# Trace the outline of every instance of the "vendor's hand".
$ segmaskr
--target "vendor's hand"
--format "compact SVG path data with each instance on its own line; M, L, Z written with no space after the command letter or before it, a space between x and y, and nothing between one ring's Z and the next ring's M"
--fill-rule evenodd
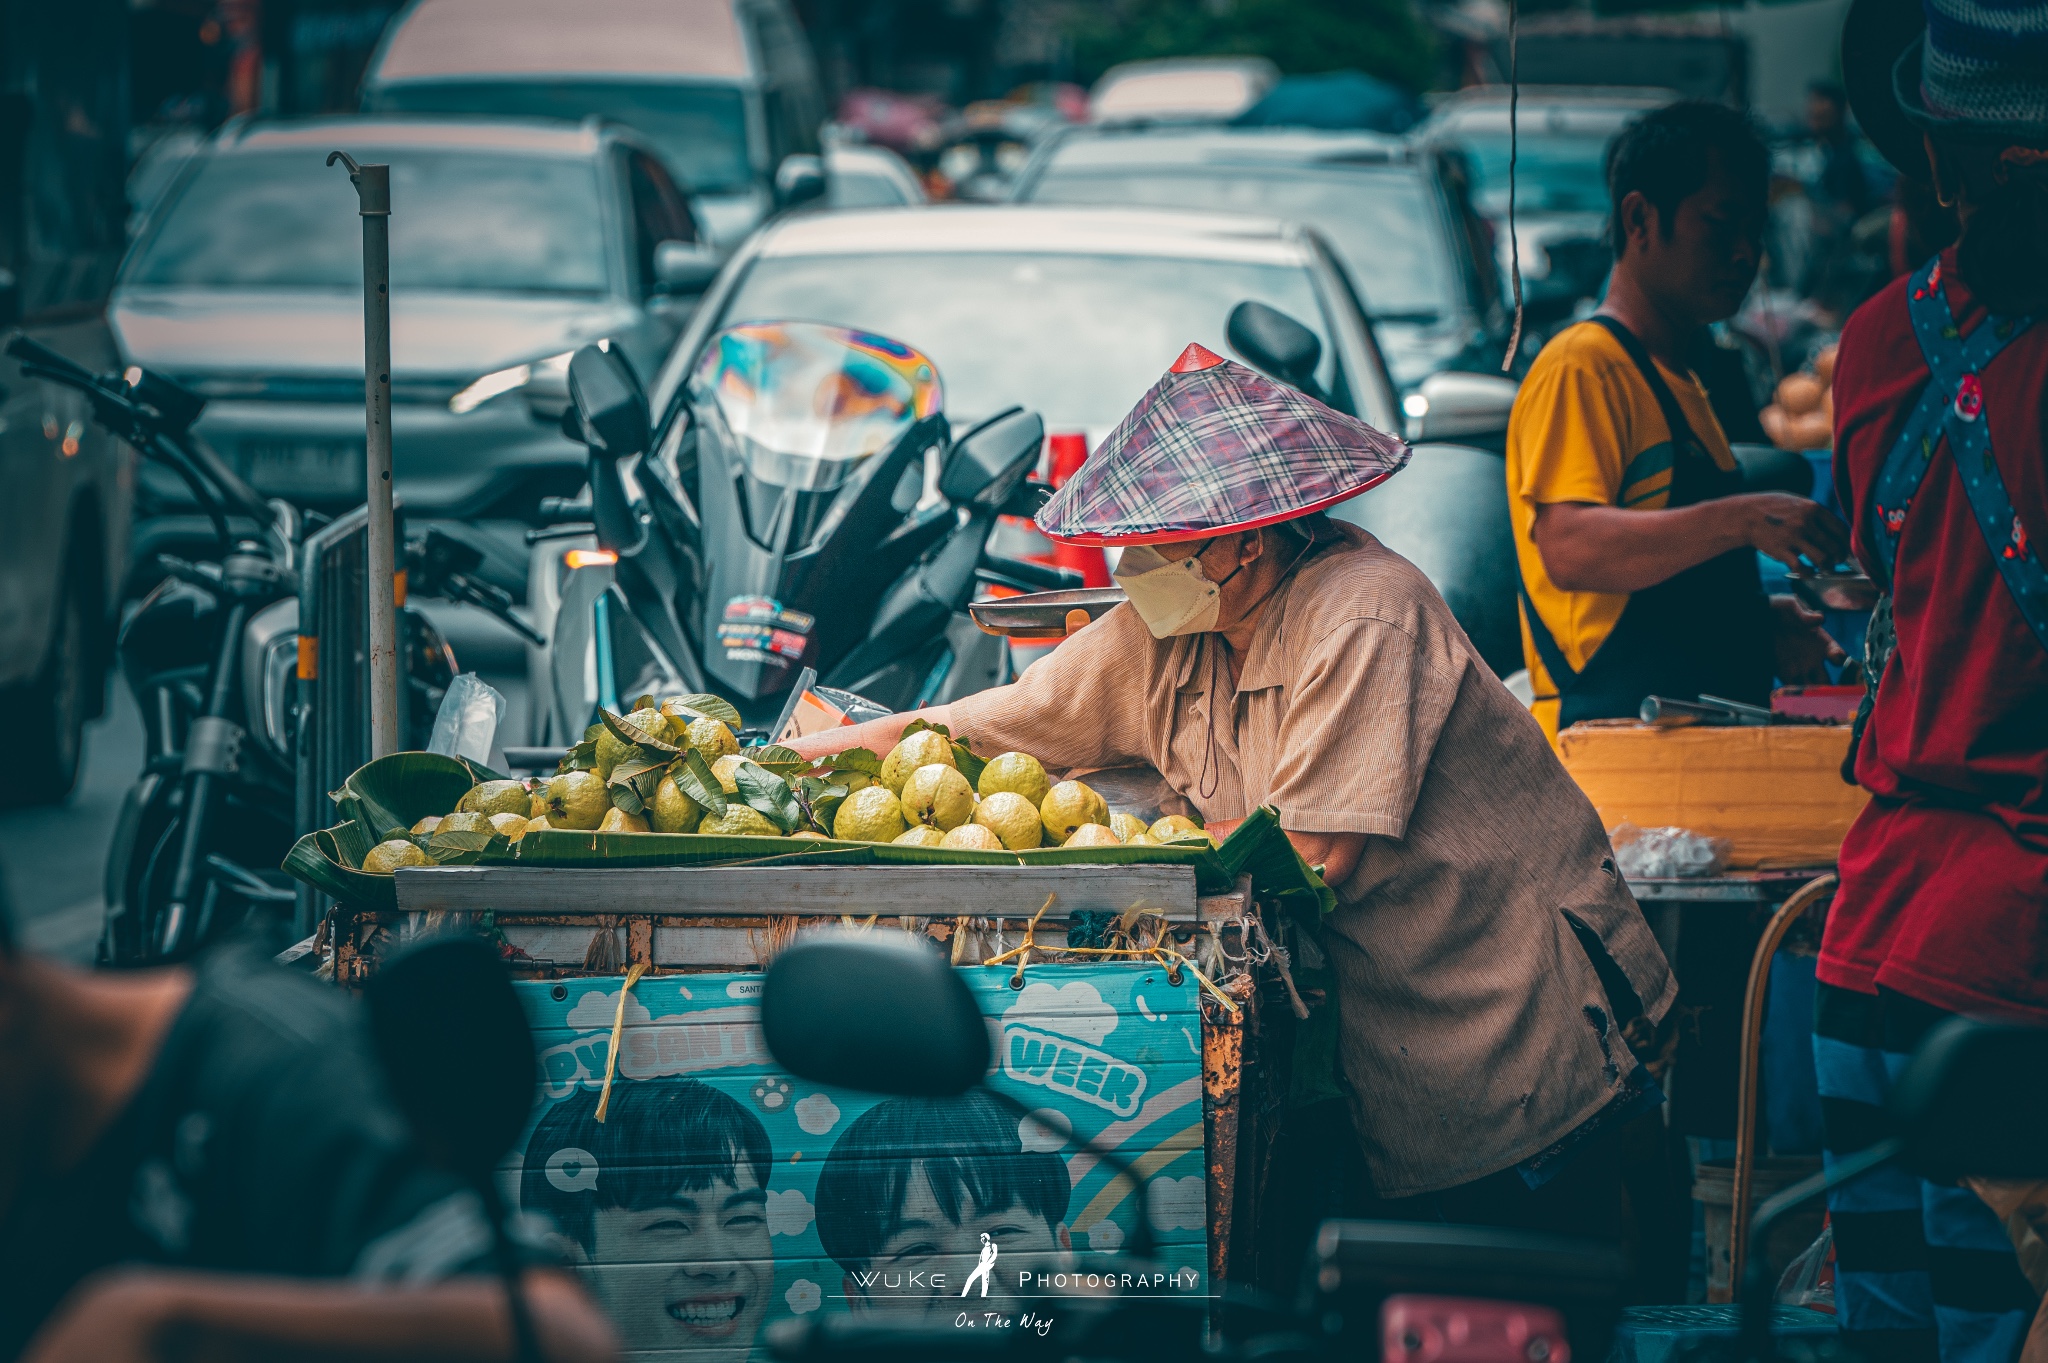
M1206 821L1203 829L1219 843L1226 839L1243 821L1242 817L1237 819L1215 820Z
M1822 627L1822 617L1790 595L1775 595L1769 598L1774 620L1776 675L1785 684L1826 684L1829 679L1823 663L1841 664L1847 662L1847 654Z
M1740 495L1725 499L1736 516L1744 539L1754 548L1794 570L1828 568L1845 558L1849 547L1848 530L1838 516L1811 499L1790 494L1771 492Z

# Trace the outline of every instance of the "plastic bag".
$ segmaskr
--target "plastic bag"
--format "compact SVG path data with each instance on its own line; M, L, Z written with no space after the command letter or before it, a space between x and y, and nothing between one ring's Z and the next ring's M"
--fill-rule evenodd
M1823 1226L1817 1240L1788 1264L1777 1285L1774 1300L1781 1305L1806 1307L1831 1313L1835 1311L1832 1222Z
M445 756L465 758L480 764L488 764L505 708L504 697L474 673L461 673L450 682L437 714L428 751Z
M1725 867L1732 846L1728 839L1702 836L1680 827L1641 828L1625 822L1609 832L1620 873L1627 879L1709 876Z

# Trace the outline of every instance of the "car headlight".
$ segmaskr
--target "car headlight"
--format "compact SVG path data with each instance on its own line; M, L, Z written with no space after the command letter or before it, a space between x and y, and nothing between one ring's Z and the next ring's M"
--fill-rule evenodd
M458 415L467 414L488 401L505 393L525 389L529 398L541 402L565 403L567 398L567 372L574 351L566 351L543 359L502 369L482 376L453 395L448 402L449 411Z

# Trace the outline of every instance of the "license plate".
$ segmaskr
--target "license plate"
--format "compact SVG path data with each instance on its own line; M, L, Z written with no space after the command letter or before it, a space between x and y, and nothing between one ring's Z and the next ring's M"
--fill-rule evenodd
M360 496L365 476L365 446L358 440L245 440L242 449L246 478L258 489L302 498L338 494Z

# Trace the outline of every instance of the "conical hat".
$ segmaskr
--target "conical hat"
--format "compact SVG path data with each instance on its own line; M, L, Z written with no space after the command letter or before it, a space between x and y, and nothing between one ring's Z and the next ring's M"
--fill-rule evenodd
M1161 543L1252 529L1312 513L1364 492L1400 469L1410 456L1406 442L1196 345L1192 345L1038 513L1037 526L1051 538L1084 546Z

